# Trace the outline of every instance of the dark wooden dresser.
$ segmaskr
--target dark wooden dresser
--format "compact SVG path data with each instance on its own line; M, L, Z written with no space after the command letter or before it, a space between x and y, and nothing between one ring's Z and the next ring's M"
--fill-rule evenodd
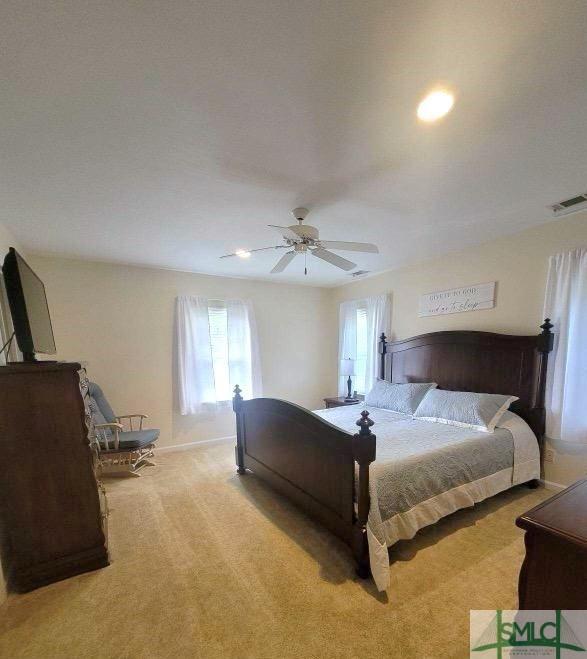
M517 519L516 524L526 531L525 538L526 554L519 578L519 609L587 609L587 478L578 482L537 506Z
M108 565L107 538L107 509L104 491L96 476L97 456L94 447L91 417L86 404L87 379L79 364L39 362L16 364L0 367L0 548L2 565L8 589L12 591L23 592L84 572Z

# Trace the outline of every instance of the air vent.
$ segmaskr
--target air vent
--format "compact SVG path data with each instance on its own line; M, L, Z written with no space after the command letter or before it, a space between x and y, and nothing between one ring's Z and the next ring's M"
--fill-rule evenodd
M359 270L352 273L350 273L353 278L359 277L365 275L369 273L371 271Z
M550 207L556 216L565 215L587 209L587 193L586 193L561 201L551 206Z

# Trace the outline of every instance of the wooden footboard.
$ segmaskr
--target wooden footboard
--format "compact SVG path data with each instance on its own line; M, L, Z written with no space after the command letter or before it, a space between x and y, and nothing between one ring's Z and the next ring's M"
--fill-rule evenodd
M359 433L352 435L333 425L304 408L283 400L264 398L243 401L237 385L233 402L237 427L236 460L239 474L245 474L248 469L283 494L338 536L351 547L358 563L358 574L368 577L369 571L366 525L369 508L369 464L375 460L375 436L370 429L373 424L365 410L357 423L360 427ZM355 486L355 461L359 464L358 487Z

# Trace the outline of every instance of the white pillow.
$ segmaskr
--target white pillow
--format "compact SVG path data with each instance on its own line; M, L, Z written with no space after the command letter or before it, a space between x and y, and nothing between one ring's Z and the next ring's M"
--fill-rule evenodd
M440 390L436 389L428 392L417 408L414 418L470 428L480 431L490 433L494 432L495 427L512 402L516 401L519 397L494 394L489 394Z
M372 389L365 397L365 405L387 409L398 412L408 414L414 414L418 406L429 390L436 387L437 383L407 383L403 384L395 383L391 383L384 380L378 380Z

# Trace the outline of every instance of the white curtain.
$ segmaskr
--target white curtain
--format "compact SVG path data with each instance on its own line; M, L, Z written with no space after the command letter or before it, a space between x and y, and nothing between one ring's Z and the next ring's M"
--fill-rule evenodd
M569 442L578 442L587 443L587 249L583 248L550 257L544 312L554 324L555 342L554 349L549 358L546 393L546 406L547 412L546 433L548 437Z
M365 379L365 392L367 393L371 390L379 376L379 354L378 349L380 334L385 333L389 338L390 334L390 324L391 308L389 295L372 296L366 299L367 319L367 359Z
M176 301L176 330L178 393L180 411L182 415L194 414L200 411L205 403L214 403L216 399L212 355L209 331L208 306L208 299L192 296L179 296Z
M195 414L214 407L223 402L226 395L218 390L215 380L213 356L210 333L209 306L217 308L218 302L195 296L179 296L176 300L177 379L179 407L182 415ZM227 322L226 337L228 348L228 369L231 388L238 383L243 391L243 397L248 398L260 396L262 392L261 372L257 334L253 310L251 303L238 300L225 301Z
M357 353L357 311L361 302L359 299L340 303L339 316L339 359L338 368L340 372L340 360L350 358L356 361ZM338 396L346 396L347 390L346 379L339 375Z
M349 301L341 303L339 313L339 370L340 368L340 360L348 358L357 359L357 312L359 308L365 308L367 320L367 342L366 349L367 359L365 377L365 393L369 392L375 383L379 373L379 361L378 346L379 338L382 332L389 336L391 309L389 295L381 295L362 299ZM346 382L343 377L339 377L338 396L347 395Z
M238 300L230 300L226 302L227 312L229 368L229 374L231 387L238 384L242 390L242 398L254 398L262 395L262 386L259 351L257 332L253 309L251 303Z

